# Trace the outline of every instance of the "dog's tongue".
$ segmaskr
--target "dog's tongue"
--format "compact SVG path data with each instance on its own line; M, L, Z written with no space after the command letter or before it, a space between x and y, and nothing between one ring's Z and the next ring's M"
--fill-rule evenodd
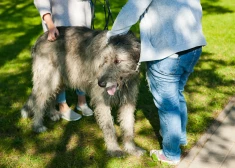
M117 85L113 85L111 86L107 88L106 88L109 95L114 95L117 89Z

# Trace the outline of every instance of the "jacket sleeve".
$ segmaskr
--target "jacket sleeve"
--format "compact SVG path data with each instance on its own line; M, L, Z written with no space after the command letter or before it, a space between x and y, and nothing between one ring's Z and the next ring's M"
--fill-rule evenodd
M108 30L107 36L108 40L111 36L114 36L120 34L125 34L128 32L132 25L133 25L139 21L141 15L145 12L148 7L153 0L128 0L128 1L121 10L116 18L111 30L109 32Z
M43 15L47 14L45 13L50 13L51 15L51 0L34 0L34 4L35 6L38 10L41 17L43 18Z

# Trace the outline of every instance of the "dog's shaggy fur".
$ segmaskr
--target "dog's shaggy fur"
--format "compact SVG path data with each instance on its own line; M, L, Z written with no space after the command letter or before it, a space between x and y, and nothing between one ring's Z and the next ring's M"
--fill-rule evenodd
M32 64L33 78L33 87L31 95L21 111L22 117L26 118L33 114L33 129L37 132L42 132L47 129L43 124L43 118L46 105L49 104L49 116L54 121L60 119L60 114L55 108L55 97L62 88L69 87L74 89L78 88L86 92L91 98L90 102L94 109L95 116L98 123L103 132L104 137L108 152L113 156L120 156L124 154L118 145L112 116L111 115L111 106L119 106L118 117L123 135L124 148L126 152L135 155L141 155L145 151L135 146L133 141L134 135L134 114L138 90L138 73L136 70L140 52L140 45L134 35L130 34L115 37L107 43L106 36L106 31L96 31L81 27L58 27L60 35L56 41L52 42L47 41L47 33L43 34L37 41L32 50L33 66Z

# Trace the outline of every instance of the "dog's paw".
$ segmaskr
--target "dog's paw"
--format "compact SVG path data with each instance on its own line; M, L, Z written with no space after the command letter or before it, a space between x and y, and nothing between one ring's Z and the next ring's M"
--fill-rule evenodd
M127 153L135 156L139 156L137 157L144 155L146 152L147 151L139 147L136 147L130 150L129 148L129 150L125 150Z
M134 145L133 143L128 143L130 144L126 144L124 148L127 153L135 156L139 156L138 157L143 155L143 154L147 152L143 149Z
M120 149L116 150L109 150L107 151L108 155L112 157L116 157L120 158L125 156L127 154Z
M48 129L44 126L33 126L33 128L34 132L41 133L46 131Z
M61 116L61 114L59 113L55 113L52 115L50 115L50 119L53 121L57 121L60 120Z

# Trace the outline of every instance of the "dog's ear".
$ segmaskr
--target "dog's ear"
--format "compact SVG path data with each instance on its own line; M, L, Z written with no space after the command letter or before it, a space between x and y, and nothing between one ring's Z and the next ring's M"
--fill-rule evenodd
M127 34L123 35L119 35L111 37L109 41L109 45L111 45L116 48L116 47L121 48L128 51L132 56L134 60L138 63L139 62L140 54L140 42L136 37L133 32L129 31Z
M108 44L115 46L120 45L133 45L133 42L141 43L140 42L136 37L133 32L130 31L126 34L122 35L118 35L110 37Z
M124 42L124 36L126 35L118 35L110 37L109 42L109 44L115 46L119 45Z

